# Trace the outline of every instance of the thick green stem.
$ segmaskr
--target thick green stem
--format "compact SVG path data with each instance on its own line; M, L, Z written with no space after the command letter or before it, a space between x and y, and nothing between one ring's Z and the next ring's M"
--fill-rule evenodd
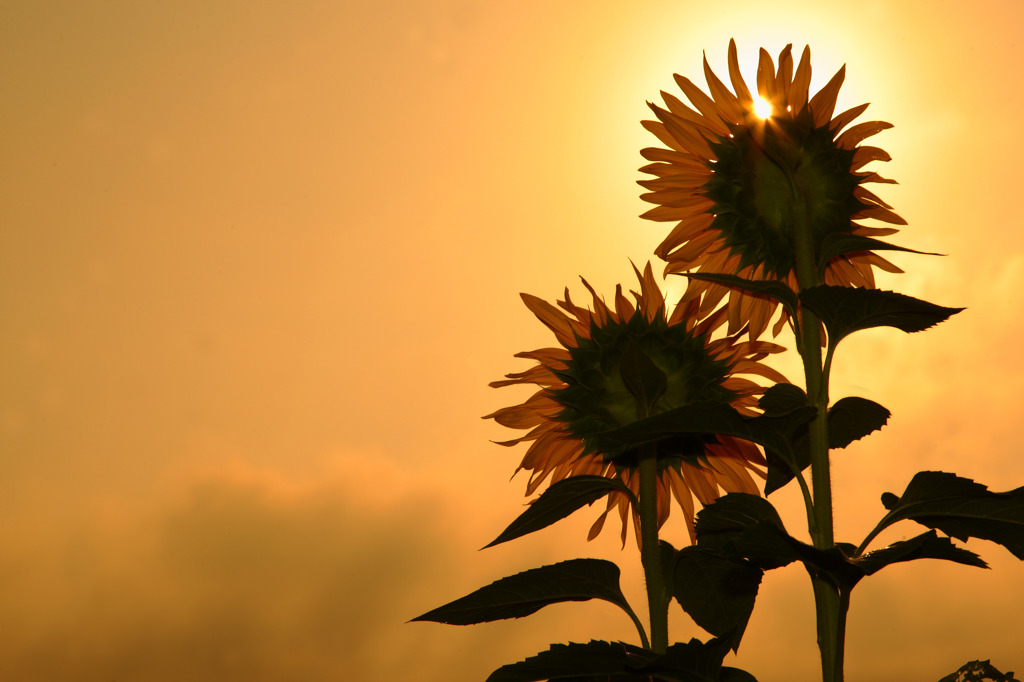
M641 535L641 560L644 571L649 605L651 648L655 653L664 653L668 646L668 602L661 562L658 532L657 503L657 488L658 474L657 447L654 443L641 446L639 466L639 493L638 497Z
M820 323L818 318L805 309L802 313L799 327L802 335L801 349L803 357L808 398L817 410L817 415L809 426L809 440L815 525L810 528L814 546L820 550L834 547L834 540L828 436L828 390L822 370ZM839 590L829 581L811 572L817 618L817 632L824 682L843 682L843 653L845 633L845 609L841 607Z
M821 323L818 317L805 308L800 311L796 327L798 331L798 345L803 362L808 399L817 412L809 427L808 437L810 450L811 476L815 524L809 528L814 546L819 549L828 549L834 546L833 518L828 430L828 376L823 367L821 329ZM816 608L818 641L822 664L823 682L843 682L843 656L845 633L845 612L848 605L848 594L843 598L834 584L811 571L811 576ZM813 242L811 220L807 219L794 225L797 282L800 291L822 284Z

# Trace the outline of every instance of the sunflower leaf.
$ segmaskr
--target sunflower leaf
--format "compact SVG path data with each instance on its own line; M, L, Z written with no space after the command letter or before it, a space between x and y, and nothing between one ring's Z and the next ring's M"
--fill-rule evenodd
M925 471L916 474L898 499L890 493L882 498L888 505L889 511L864 542L862 548L880 531L898 521L908 519L942 532L951 537L964 541L972 537L988 540L1002 545L1019 559L1024 560L1024 487L1001 493L991 492L983 485L947 472Z
M611 492L618 491L625 494L633 501L634 496L631 490L618 479L592 475L581 475L566 478L551 485L493 541L483 548L491 547L542 529L568 516L579 509L604 497Z
M830 345L834 347L841 339L858 330L882 326L894 327L909 333L924 330L965 309L944 307L895 292L872 289L824 285L807 289L800 293L800 302L822 320L828 332Z
M1003 673L990 664L988 659L971 661L965 664L955 672L942 678L937 682L1020 682L1014 675L1013 671Z
M726 558L744 559L761 570L769 570L785 566L795 561L802 561L811 572L826 577L837 586L853 587L866 573L848 558L854 548L842 544L824 551L795 539L787 533L777 512L767 500L754 495L730 493L705 508L698 514L696 526L697 546Z
M688 405L654 415L619 428L603 432L602 437L636 447L643 443L679 436L698 435L718 435L731 436L751 441L784 453L789 457L792 453L791 438L794 432L811 420L816 412L813 407L807 406L791 410L787 414L778 416L763 415L756 417L745 417L727 403L712 401L697 401Z
M548 605L564 602L601 599L622 607L628 614L632 612L619 586L619 568L613 562L597 559L573 559L526 571L500 579L465 596L412 619L412 621L428 621L459 625L466 625L527 616Z
M875 402L860 397L845 397L833 404L828 411L828 422L829 444L830 448L844 448L854 441L862 438L879 429L886 424L891 414L889 410Z
M696 273L670 273L679 274L694 280L706 281L770 298L781 303L791 316L795 315L797 304L797 295L790 287L780 281L768 280L749 280L738 276L726 274Z
M747 559L763 571L781 567L799 559L780 516L769 501L758 496L740 493L728 493L704 508L697 515L695 529L697 537L697 546L727 557Z
M818 264L819 272L823 274L830 261L836 258L847 254L859 252L887 250L898 251L923 255L934 255L938 256L943 254L924 252L902 247L869 237L848 233L836 233L832 232L824 237L821 244Z
M785 416L800 408L808 405L806 393L796 385L781 383L774 385L766 390L758 402L759 407L768 417Z
M548 650L519 662L503 666L489 676L486 682L539 682L545 680L564 682L645 682L653 679L666 682L757 682L754 677L740 670L722 666L722 661L730 648L721 640L713 639L706 643L692 638L689 642L671 644L664 654L658 655L649 650L621 642L591 641L587 643L552 644Z
M761 569L745 559L724 557L697 546L688 546L679 551L673 572L673 596L698 625L710 633L727 641L733 650L737 650L753 609L763 573Z
M863 555L853 561L863 569L866 575L870 575L891 564L925 558L942 559L976 567L987 568L987 564L977 554L955 545L946 537L939 537L933 529L909 540L896 542L886 547Z

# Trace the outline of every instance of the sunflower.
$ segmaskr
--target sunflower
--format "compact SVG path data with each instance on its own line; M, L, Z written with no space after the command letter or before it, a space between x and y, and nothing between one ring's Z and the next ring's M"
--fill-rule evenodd
M573 304L567 288L557 307L535 296L521 294L526 305L554 334L561 346L516 354L536 362L530 369L489 384L493 387L530 383L541 388L523 403L485 415L505 426L530 432L501 445L531 443L518 469L531 471L525 494L532 495L549 477L552 483L577 475L615 476L637 493L639 484L635 456L618 441L605 441L602 433L696 401L711 400L729 404L744 415L756 415L757 400L766 388L741 375L757 375L775 382L787 382L782 375L759 361L785 348L765 341L739 340L744 332L712 341L709 333L720 324L724 310L698 321L699 300L694 297L676 306L670 314L649 262L642 273L634 267L640 285L631 302L617 285L613 306L607 305L584 279L583 283L593 299L593 310ZM694 496L704 506L716 500L723 491L759 494L751 473L763 478L764 457L753 443L722 435L698 440L667 439L658 443L659 471L657 506L659 527L668 517L673 496L685 514L690 536L694 540ZM640 402L630 384L623 363L645 363L664 379L661 390L647 402ZM617 510L622 520L622 540L625 544L630 513L639 539L638 517L624 492L611 492L606 508L591 528L588 540L598 536L610 511Z
M906 224L888 204L863 186L867 183L894 183L874 172L861 170L869 161L889 161L888 153L860 142L892 125L881 121L863 122L843 130L868 107L867 103L833 116L837 95L845 76L845 66L815 95L809 98L810 50L805 48L796 69L789 44L779 54L777 69L769 54L761 48L757 77L757 102L740 74L735 42L729 41L729 73L735 94L711 71L705 56L704 69L710 96L682 75L674 78L696 111L672 94L661 92L668 109L648 103L658 120L642 122L668 148L646 148L641 153L651 163L640 170L657 178L638 181L648 191L641 198L658 205L641 216L652 220L677 223L655 251L666 263L666 273L689 272L737 275L746 279L782 281L799 292L796 270L796 230L809 230L822 284L874 288L873 266L895 274L903 271L869 249L889 246L874 239L898 232L894 227L872 227L855 222L869 218L896 225ZM701 317L711 314L727 294L729 334L745 324L753 340L766 329L777 306L775 300L699 280L691 280L684 298L702 298ZM777 335L789 317L784 312L772 331ZM767 117L759 116L754 107L771 106Z

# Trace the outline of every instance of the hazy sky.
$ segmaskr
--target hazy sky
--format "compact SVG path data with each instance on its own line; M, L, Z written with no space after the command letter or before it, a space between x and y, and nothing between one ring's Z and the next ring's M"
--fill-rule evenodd
M893 242L949 257L896 256L908 273L882 284L967 311L924 335L875 330L840 346L832 394L870 397L894 411L889 427L835 456L837 537L858 542L882 515L879 494L900 491L921 468L954 471L1001 490L1024 485L1024 454L1018 432L1024 266L1022 91L1024 4L1011 0L827 3L654 1L642 3L442 0L298 2L109 0L93 2L0 1L0 679L66 681L482 680L493 668L563 641L635 638L632 626L613 606L559 605L524 620L464 628L404 621L506 574L575 556L601 556L623 563L626 594L642 605L637 555L609 534L588 545L584 539L596 509L530 538L478 553L522 508L525 479L508 480L522 453L490 444L509 433L480 416L524 397L513 389L491 390L486 382L526 366L511 355L549 344L550 335L520 303L520 290L553 299L582 275L608 294L650 257L666 226L640 220L639 148L657 143L638 123L677 71L701 83L701 53L724 75L727 41L734 36L750 83L759 47L812 46L815 91L846 62L839 108L872 101L865 117L896 124L874 140L895 158L880 171L901 183L878 191L911 223ZM933 680L978 657L1020 672L1024 566L998 545L969 542L995 570L921 562L889 568L854 591L847 651L850 680ZM793 565L768 575L736 664L767 682L814 678L817 661L809 580ZM791 531L800 535L803 516L789 490L777 494ZM673 637L706 636L677 612ZM916 536L921 527L906 523L882 539Z

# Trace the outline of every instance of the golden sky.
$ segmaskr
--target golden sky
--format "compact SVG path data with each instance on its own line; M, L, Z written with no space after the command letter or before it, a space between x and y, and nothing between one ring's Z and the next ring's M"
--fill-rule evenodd
M968 311L919 336L877 329L841 345L832 395L860 395L885 404L895 414L883 432L834 455L837 537L858 542L882 515L881 492L900 492L918 469L952 470L1002 491L1024 485L1018 397L1024 366L1014 358L1024 327L1023 91L1024 4L1014 0L810 2L343 0L330 2L40 1L0 4L0 678L15 680L248 680L482 680L492 669L562 641L635 638L630 622L610 605L557 605L525 620L462 628L404 621L506 574L575 556L601 556L621 562L627 596L642 604L637 556L610 534L586 544L594 509L527 539L478 553L522 508L525 478L508 479L522 455L490 444L510 435L481 416L524 396L486 383L525 366L511 355L549 344L549 334L520 303L520 290L553 299L582 275L608 294L650 257L666 226L640 220L639 149L657 142L638 124L677 71L701 82L701 52L723 74L728 39L735 36L749 83L759 48L812 47L815 91L845 62L848 66L838 109L871 101L865 120L886 119L896 127L874 139L895 158L882 172L901 183L878 190L910 224L893 242L949 257L895 256L909 274L883 280L883 285ZM970 541L994 570L921 562L889 568L854 591L847 650L849 680L935 680L973 658L1020 672L1024 566L998 545ZM766 682L814 678L817 662L809 580L792 565L768 575L736 664ZM793 533L800 531L803 515L788 489L777 500ZM705 636L677 613L673 637ZM906 523L884 538L911 537L922 529Z

